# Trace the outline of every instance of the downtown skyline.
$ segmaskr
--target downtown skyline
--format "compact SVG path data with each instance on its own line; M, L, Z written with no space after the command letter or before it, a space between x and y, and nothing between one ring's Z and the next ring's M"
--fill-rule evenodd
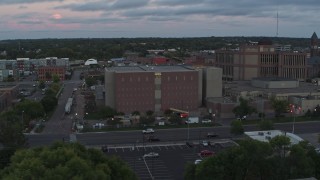
M127 38L144 37L197 37L220 36L270 36L272 37L277 35L277 13L278 15L278 37L298 37L309 38L313 32L318 33L320 26L318 19L319 15L317 7L320 5L320 1L316 0L296 1L298 0L284 0L280 2L276 0L265 1L249 0L243 0L239 1L235 0L224 1L220 0L0 0L0 40L13 39L70 38L119 38L123 37Z

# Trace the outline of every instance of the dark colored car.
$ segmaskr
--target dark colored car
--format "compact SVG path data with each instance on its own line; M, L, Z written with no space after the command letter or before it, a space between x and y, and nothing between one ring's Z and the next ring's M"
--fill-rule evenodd
M215 153L212 151L207 150L203 150L200 152L200 156L202 157L206 157L213 156Z
M195 145L191 142L188 142L187 140L186 145L191 148L192 147Z
M209 132L211 133L207 133L207 138L219 137L217 136L219 135L213 132Z
M105 145L101 147L101 151L104 152L108 152L108 147Z
M149 138L148 139L149 142L153 142L160 141L160 139L159 138L151 137Z

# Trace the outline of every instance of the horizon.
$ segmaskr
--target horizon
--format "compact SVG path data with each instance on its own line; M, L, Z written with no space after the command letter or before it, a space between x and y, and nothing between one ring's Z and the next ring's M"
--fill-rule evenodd
M89 38L185 38L208 37L278 37L301 38L310 38L313 32L317 32L320 28L316 14L318 13L317 5L320 5L320 1L316 0L298 1L285 1L279 2L275 0L271 0L267 2L252 0L248 0L244 2L233 0L226 2L219 0L133 0L89 0L4 0L0 2L0 13L2 18L0 20L0 40L31 39L66 39Z
M68 40L85 39L146 39L150 38L150 39L154 38L165 39L181 39L186 38L184 39L193 38L234 38L232 37L237 38L241 37L246 38L265 38L263 37L270 38L283 38L302 39L310 39L311 36L310 34L310 37L285 37L267 36L203 36L185 37L97 37L93 38L87 37L88 38L83 37L67 38L69 37L63 38L65 37L57 38L43 38L17 39L0 39L0 41L6 41L31 40Z

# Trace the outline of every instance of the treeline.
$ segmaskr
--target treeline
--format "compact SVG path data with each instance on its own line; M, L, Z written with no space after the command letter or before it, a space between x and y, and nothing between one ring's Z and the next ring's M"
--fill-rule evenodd
M13 59L25 57L30 58L34 58L55 57L62 58L66 57L73 60L94 58L100 60L107 60L111 58L122 57L126 51L136 52L141 56L145 56L148 49L176 49L182 51L213 50L223 48L234 48L239 44L251 41L258 41L263 37L200 37L196 38L105 38L59 39L44 39L6 40L0 41L0 59ZM290 44L294 47L309 47L310 42L310 38L294 38L274 37L270 37L270 40L282 44Z

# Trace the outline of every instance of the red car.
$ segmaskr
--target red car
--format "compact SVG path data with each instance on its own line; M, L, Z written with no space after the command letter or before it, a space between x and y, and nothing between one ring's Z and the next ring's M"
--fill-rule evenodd
M214 152L207 150L202 150L200 153L201 158L202 157L207 157L215 155L214 154Z

